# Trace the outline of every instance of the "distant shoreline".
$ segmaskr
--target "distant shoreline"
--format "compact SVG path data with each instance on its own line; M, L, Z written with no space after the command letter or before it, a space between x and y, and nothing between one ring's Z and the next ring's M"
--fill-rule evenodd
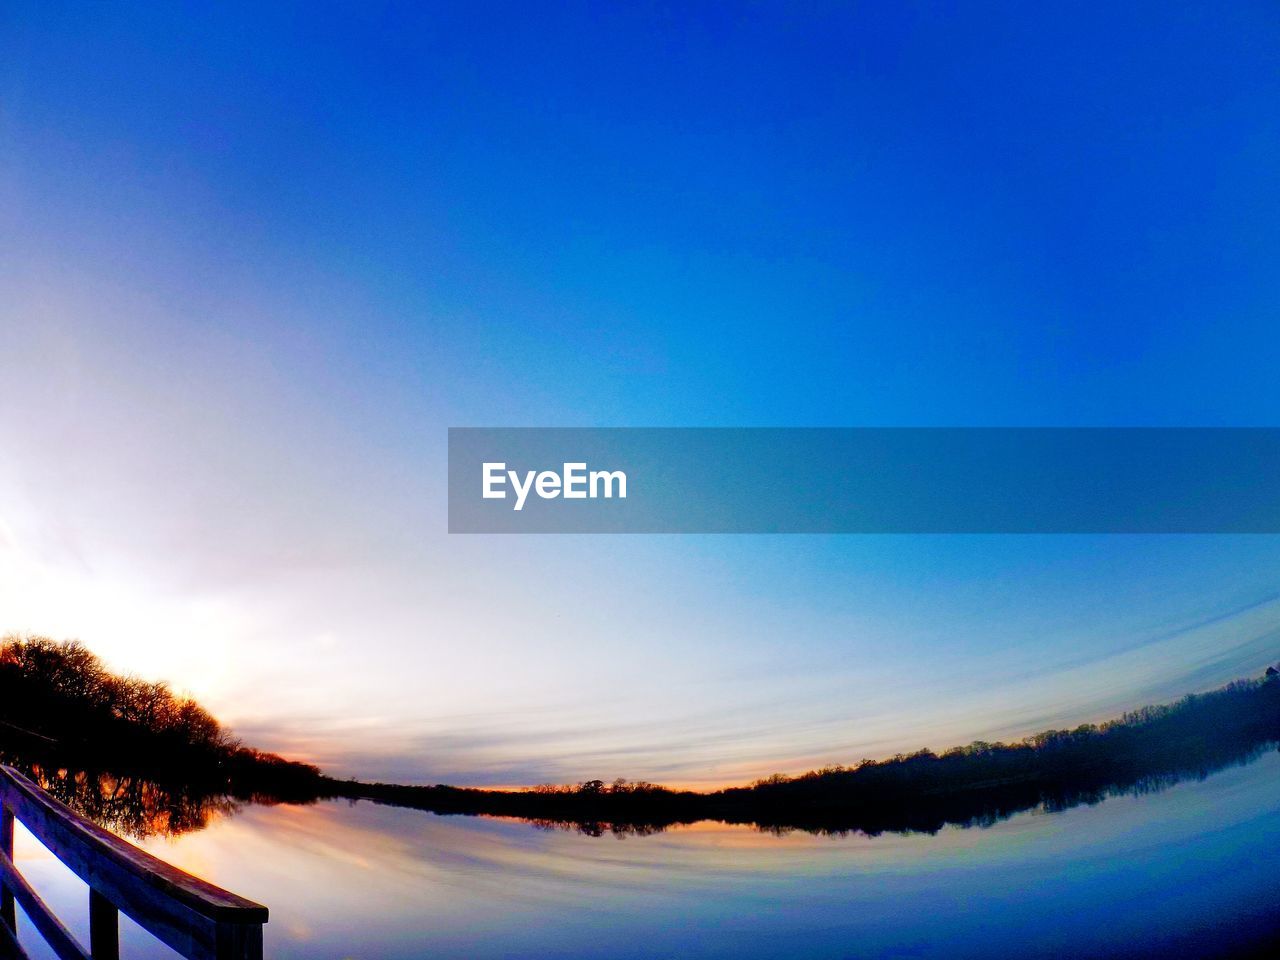
M947 825L984 825L1036 807L1052 810L1099 801L1117 793L1149 791L1251 760L1280 742L1280 671L1270 666L1263 677L1243 680L1166 705L1142 707L1110 722L1042 732L1014 743L974 743L938 754L928 750L848 767L832 766L793 777L778 775L747 785L706 792L672 789L646 782L587 780L577 784L510 791L445 785L419 786L334 779L317 768L243 745L198 704L159 684L110 673L84 645L32 636L0 640L0 760L57 785L65 797L86 807L99 805L81 781L97 783L126 778L160 784L186 818L197 823L205 800L227 797L239 801L307 803L324 798L360 799L443 814L508 816L589 833L642 833L705 820L750 824L765 830L801 829L821 833L904 831L935 832Z
M1038 806L1051 810L1100 801L1111 795L1158 790L1187 779L1199 779L1233 764L1247 763L1280 743L1280 676L1273 674L1259 679L1236 681L1209 693L1187 696L1173 704L1142 707L1110 722L1042 732L1012 744L978 742L937 754L927 750L851 767L829 767L794 777L776 776L748 785L707 792L679 791L648 783L586 781L577 785L509 791L439 785L415 786L323 778L329 795L452 815L505 816L592 833L641 833L707 820L750 825L769 830L799 829L819 833L904 831L933 833L947 825L986 825Z

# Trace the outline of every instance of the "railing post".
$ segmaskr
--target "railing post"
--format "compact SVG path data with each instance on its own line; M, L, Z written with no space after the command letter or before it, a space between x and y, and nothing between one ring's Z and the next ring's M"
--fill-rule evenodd
M12 861L14 854L14 813L5 805L0 802L0 852ZM0 884L0 920L16 933L16 923L15 902L13 894L8 888Z
M220 924L216 935L215 960L263 960L263 926L259 924L238 924Z
M90 951L92 960L119 960L119 943L118 910L105 896L90 888Z

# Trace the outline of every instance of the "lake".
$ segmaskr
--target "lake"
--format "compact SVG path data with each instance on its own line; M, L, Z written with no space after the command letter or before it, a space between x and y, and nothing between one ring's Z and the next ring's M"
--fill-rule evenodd
M798 831L775 835L747 827L702 823L650 835L594 836L512 820L442 816L359 801L323 801L310 805L252 805L214 817L207 829L141 844L172 863L270 907L266 941L269 959L526 958L1021 957L1214 955L1239 950L1280 934L1280 756L1272 750L1253 762L1145 794L1116 796L1061 812L1029 811L983 828L946 827L936 834L817 836ZM19 866L59 915L87 942L87 888L20 827L15 845ZM125 957L167 957L173 953L122 917L122 952ZM21 917L21 938L35 958L51 956Z

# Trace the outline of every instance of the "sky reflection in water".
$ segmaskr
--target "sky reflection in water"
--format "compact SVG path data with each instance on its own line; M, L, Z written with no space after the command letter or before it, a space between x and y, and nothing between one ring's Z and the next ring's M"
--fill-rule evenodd
M249 806L199 832L145 842L153 853L271 906L267 956L278 958L559 957L768 957L1137 955L1226 949L1280 928L1280 757L1272 751L1255 762L1146 796L1124 796L1054 814L1032 811L983 829L944 828L939 834L823 837L794 832L781 836L707 823L646 837L588 837L571 831L541 830L517 821L438 816L359 802L327 801L311 806ZM86 890L27 835L19 833L18 850L23 869L77 934L85 931ZM127 921L122 929L126 957L170 955Z

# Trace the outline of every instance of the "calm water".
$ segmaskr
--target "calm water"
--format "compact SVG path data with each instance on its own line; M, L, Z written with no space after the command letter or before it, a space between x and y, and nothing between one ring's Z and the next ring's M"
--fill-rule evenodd
M947 828L936 835L817 837L798 832L776 837L747 828L705 824L644 837L592 837L510 821L452 817L344 801L305 806L249 807L198 832L144 844L157 855L270 906L269 958L522 958L985 957L1200 954L1280 932L1280 756L1270 752L1255 762L1145 796L1124 796L1058 813L1030 812L982 829ZM87 928L86 888L22 831L16 848L22 869L78 934ZM171 957L171 953L126 921L121 927L126 957ZM23 925L34 956L48 956L36 944Z

